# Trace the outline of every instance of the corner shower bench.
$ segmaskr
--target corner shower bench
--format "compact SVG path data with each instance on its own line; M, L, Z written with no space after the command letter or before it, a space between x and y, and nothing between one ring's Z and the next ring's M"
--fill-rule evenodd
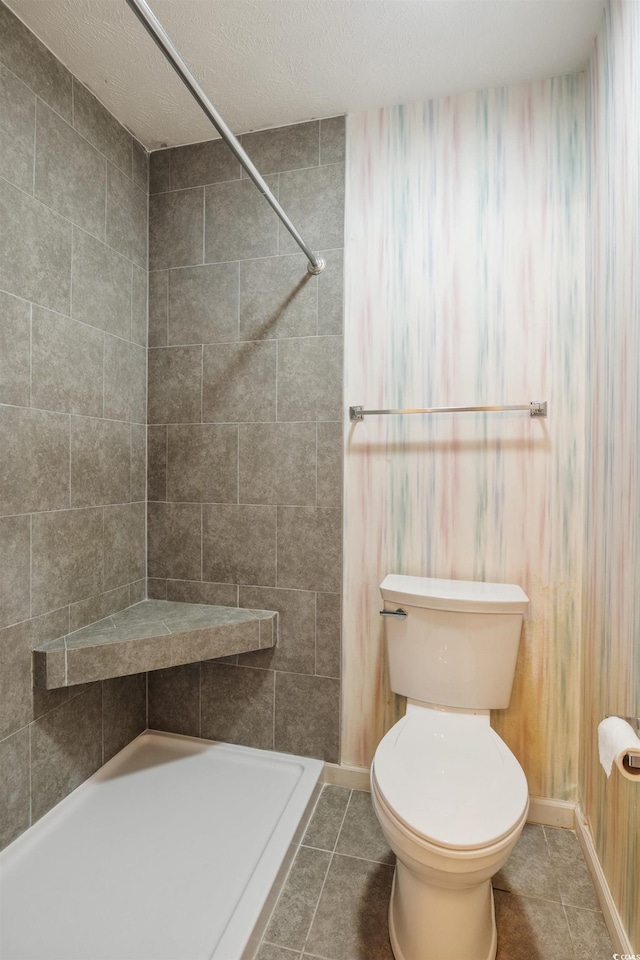
M58 688L154 670L272 647L277 642L277 612L157 600L144 600L68 635L46 642L34 650L34 682L49 689Z

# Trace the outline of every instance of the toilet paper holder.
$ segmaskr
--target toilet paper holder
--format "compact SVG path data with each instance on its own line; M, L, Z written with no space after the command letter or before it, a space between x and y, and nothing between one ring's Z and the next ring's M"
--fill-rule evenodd
M640 736L640 717L627 717L625 716L620 718L629 724L639 738ZM640 757L631 755L627 755L627 760L630 766L634 768L640 768ZM607 714L606 717L615 716L619 716L617 715Z

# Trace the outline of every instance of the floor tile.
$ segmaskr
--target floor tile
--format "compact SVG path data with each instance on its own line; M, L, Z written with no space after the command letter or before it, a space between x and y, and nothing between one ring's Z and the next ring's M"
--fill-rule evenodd
M600 905L576 835L573 831L556 828L545 827L544 831L557 880L561 899L565 905L599 911Z
M351 793L351 789L330 785L324 785L312 817L302 841L304 845L321 849L333 851L345 814Z
M573 947L563 906L559 903L544 900L518 896L498 890L494 892L498 933L498 947L496 960L573 960L574 954Z
M328 852L300 847L277 903L264 937L265 941L271 944L301 950L304 945L325 878L331 857Z
M526 823L523 832L508 861L493 879L493 888L517 894L542 898L560 902L560 894L551 858L542 826Z
M564 907L574 948L576 957L582 960L609 960L613 955L613 947L602 913L570 907Z
M296 960L302 955L297 951L288 949L277 945L266 943L262 943L256 956L255 960Z
M353 790L347 811L337 844L336 852L346 855L389 864L395 864L395 857L389 847L383 834L372 806L369 792Z
M333 858L319 904L305 948L305 954L336 960L394 960L388 934L387 915L393 875L393 867L335 854Z

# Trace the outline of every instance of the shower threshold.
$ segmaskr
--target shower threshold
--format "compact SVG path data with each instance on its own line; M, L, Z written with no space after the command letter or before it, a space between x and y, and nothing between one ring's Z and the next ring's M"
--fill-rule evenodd
M318 793L322 761L149 731L137 738L0 854L0 957L27 960L251 960Z

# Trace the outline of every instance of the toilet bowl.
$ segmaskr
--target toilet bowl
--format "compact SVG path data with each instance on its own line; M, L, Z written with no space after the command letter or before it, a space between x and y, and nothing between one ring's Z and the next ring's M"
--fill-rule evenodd
M522 621L529 600L518 585L441 580L390 575L381 586L385 609L391 689L408 697L406 715L391 728L378 745L371 768L372 803L385 836L397 859L389 911L389 932L395 960L495 960L497 938L491 877L503 866L522 832L529 807L527 779L515 756L490 726L490 710L509 705Z
M525 774L514 756L489 725L489 715L447 711L410 702L407 715L388 732L377 749L371 772L372 803L384 834L398 860L389 910L389 933L396 960L493 960L497 948L491 877L503 866L522 832L528 810L528 792Z

